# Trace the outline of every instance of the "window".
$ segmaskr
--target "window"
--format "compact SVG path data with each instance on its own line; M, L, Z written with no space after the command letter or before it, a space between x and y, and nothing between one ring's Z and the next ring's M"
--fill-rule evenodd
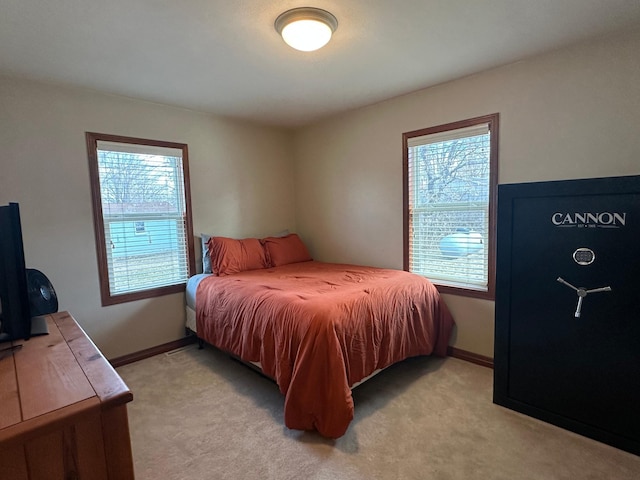
M493 299L495 283L495 200L498 160L498 113L403 134L404 218L404 269L428 277L441 292Z
M183 291L187 280L195 270L190 200L187 144L182 144L86 132L88 150L102 305L110 305Z
M140 234L145 233L145 225L143 221L136 221L138 222L134 222L135 233L136 233Z

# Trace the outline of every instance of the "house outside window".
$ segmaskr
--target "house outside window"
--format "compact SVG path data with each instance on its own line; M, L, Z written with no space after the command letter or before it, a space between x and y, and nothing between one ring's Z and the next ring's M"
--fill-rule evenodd
M494 299L495 281L495 228L498 155L498 113L405 133L403 137L404 209L404 269L429 278L441 292L490 299Z
M187 280L195 271L189 186L188 153L186 144L140 139L87 132L86 136L88 149L102 304L109 305L183 291Z

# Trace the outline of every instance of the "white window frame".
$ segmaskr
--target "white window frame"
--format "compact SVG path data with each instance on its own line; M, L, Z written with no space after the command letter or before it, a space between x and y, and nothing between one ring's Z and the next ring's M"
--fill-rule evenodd
M499 113L488 115L404 133L403 140L404 265L404 269L426 276L435 284L440 292L493 300L495 296L496 198L498 174L498 161ZM417 192L413 185L414 176L413 154L423 145L443 143L463 138L477 137L486 133L489 139L489 150L488 159L489 165L488 185L483 185L486 190L486 199L475 199L458 203L422 204L417 206ZM443 211L480 213L484 219L482 232L468 232L469 245L477 241L483 245L469 255L461 255L451 264L452 268L445 268L444 264L448 261L441 250L442 258L438 258L432 247L429 251L429 261L433 261L434 267L424 266L426 260L417 260L421 247L413 244L420 238L414 233L413 224L416 214L427 212ZM483 262L482 273L478 270L479 262ZM458 241L464 234L453 237Z
M195 271L195 256L193 242L188 159L188 148L186 144L136 138L90 132L86 132L98 265L102 304L106 306L184 291L187 280ZM163 161L169 171L173 171L175 190L173 206L158 208L154 212L145 207L132 209L131 204L102 203L100 156L101 152L123 152ZM158 238L165 239L167 234L176 239L171 244L173 262L169 268L163 254L145 257L147 270L127 266L130 258L134 264L135 254L125 249L125 273L116 273L114 249L118 246L111 234L111 228L118 224L123 236L129 236L125 243L130 246L146 237L151 238L154 222L164 226L162 231L154 232ZM144 222L145 232L136 232L136 222ZM151 272L165 269L165 275L158 275Z

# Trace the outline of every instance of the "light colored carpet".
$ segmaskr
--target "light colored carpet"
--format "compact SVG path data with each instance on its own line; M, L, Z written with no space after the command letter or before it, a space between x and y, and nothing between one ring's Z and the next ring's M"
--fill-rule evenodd
M129 406L129 420L137 480L261 479L348 480L393 479L495 479L638 480L640 476L640 457L622 451L493 404L492 399L492 370L456 359L414 358L391 367L354 390L355 418L345 436L333 442L314 433L289 430L283 424L283 398L275 384L211 347L200 350L192 345L183 350L157 356L117 369L135 396Z

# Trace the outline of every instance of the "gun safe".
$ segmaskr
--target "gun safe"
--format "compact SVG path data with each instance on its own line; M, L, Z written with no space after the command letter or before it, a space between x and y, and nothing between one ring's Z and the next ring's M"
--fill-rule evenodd
M494 378L494 402L498 404L622 449L640 455L640 176L619 177L498 185L498 196Z

